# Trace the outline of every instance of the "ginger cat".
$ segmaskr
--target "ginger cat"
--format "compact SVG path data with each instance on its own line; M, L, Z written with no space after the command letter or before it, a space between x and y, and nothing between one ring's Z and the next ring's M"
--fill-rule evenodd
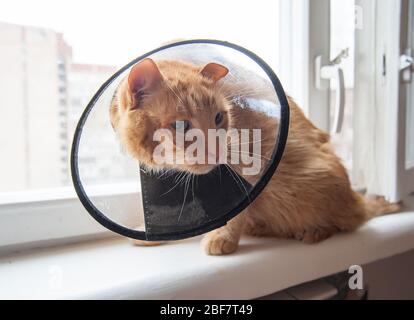
M369 219L377 215L399 210L398 204L391 204L379 197L368 199L353 191L347 173L340 160L331 149L328 135L317 128L306 118L301 110L292 99L288 98L290 110L290 127L286 147L281 161L271 180L262 192L245 210L222 227L206 234L201 242L206 254L215 255L229 254L237 249L240 237L243 233L251 235L298 239L307 243L319 242L338 232L354 230ZM146 58L134 66L127 77L121 82L115 95L110 110L110 119L124 149L138 161L155 170L174 169L200 174L208 173L215 165L185 164L161 167L153 161L153 151L157 143L152 140L153 132L160 128L176 129L177 121L186 128L198 128L207 133L207 129L224 128L243 128L261 125L263 142L262 147L263 162L270 153L274 145L265 141L274 141L276 120L265 116L259 112L251 112L234 104L229 97L229 91L237 92L237 88L223 85L223 79L228 75L228 70L225 66L215 63L199 66L179 61L154 61ZM158 243L133 240L137 245L154 245ZM232 168L239 172L241 168L236 167Z

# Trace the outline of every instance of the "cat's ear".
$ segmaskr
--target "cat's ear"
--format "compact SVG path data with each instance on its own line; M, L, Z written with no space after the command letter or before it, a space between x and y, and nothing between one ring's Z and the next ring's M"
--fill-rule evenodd
M161 83L163 79L161 74L157 66L153 60L149 58L146 58L133 66L129 74L128 79L128 85L132 98L132 104L131 108L134 109L138 108L144 94L149 94L158 88Z
M208 64L204 66L202 70L200 72L203 76L208 78L214 81L215 82L219 80L227 75L229 71L227 68L222 65L215 63L208 63Z

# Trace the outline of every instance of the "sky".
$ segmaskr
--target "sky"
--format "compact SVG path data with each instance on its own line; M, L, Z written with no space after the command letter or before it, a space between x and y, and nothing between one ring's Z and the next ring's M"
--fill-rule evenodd
M277 60L277 43L276 39L278 26L277 19L278 1L260 0L251 1L229 0L192 1L188 0L166 1L160 0L138 1L119 0L115 1L91 0L86 1L18 0L8 1L0 0L0 21L49 28L63 33L68 44L72 46L75 62L107 64L122 66L139 55L164 43L179 38L213 38L237 43L255 52L271 65Z

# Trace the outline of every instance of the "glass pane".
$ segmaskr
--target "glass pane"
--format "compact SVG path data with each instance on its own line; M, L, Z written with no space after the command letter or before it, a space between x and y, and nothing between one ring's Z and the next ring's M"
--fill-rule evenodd
M353 95L354 65L354 1L331 0L331 59L333 59L344 49L349 48L348 57L342 60L340 67L344 70L345 86L345 106L344 119L341 132L337 134L332 134L332 141L336 152L342 159L348 171L352 171L353 128L352 123ZM335 91L337 90L335 81L332 81L331 86L331 109L330 107L331 124L333 124L334 109L335 105Z
M253 2L211 0L207 2L181 1L124 1L120 4L105 5L100 1L33 1L15 0L1 7L0 14L0 39L0 106L2 113L0 120L0 144L2 152L0 171L0 192L19 191L70 185L69 161L70 149L74 129L81 113L92 96L103 82L121 66L143 53L166 42L183 38L215 38L236 43L252 50L273 66L277 60L278 1L260 0ZM110 181L125 182L117 168L112 165L114 158L98 164L99 152L84 152L82 160L89 163L88 179L96 184ZM94 142L103 153L113 143L108 137L100 136L98 127Z

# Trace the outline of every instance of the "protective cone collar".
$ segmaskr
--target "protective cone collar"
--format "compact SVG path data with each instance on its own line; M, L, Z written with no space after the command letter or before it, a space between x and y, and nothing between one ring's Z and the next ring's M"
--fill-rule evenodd
M259 57L246 49L231 43L214 40L190 40L169 44L148 52L127 64L106 81L93 97L82 114L75 131L71 154L71 168L73 184L80 200L90 215L106 228L127 237L143 240L176 240L199 235L224 225L249 205L261 192L274 174L283 153L288 133L289 121L289 107L284 91L277 77L270 67ZM258 139L249 140L250 147L259 145L258 149L242 152L243 139L238 145L238 153L242 160L244 154L250 155L250 162L236 165L230 164L219 164L207 174L192 175L187 179L181 171L151 172L121 148L119 139L111 126L109 111L112 99L121 81L127 77L132 67L149 57L156 63L167 60L177 60L201 67L213 62L226 67L229 71L227 75L218 81L227 94L226 98L234 109L244 114L245 123L232 122L236 129L259 129L261 134ZM100 185L116 186L107 193L97 192ZM254 163L260 163L260 170L248 170ZM120 186L128 185L129 189L123 193ZM247 137L252 139L251 130Z

